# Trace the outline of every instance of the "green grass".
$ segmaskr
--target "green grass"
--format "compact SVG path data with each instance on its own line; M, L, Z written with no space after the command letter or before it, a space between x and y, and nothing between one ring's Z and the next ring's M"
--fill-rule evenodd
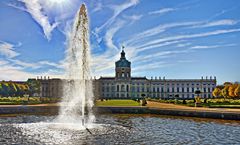
M16 102L0 102L0 105L20 105L20 103Z
M38 97L29 97L29 101L28 98L24 97L0 97L0 105L15 105L30 104L28 105L33 104L40 104L51 103L55 103L60 101L60 98L41 98L41 99Z
M110 100L104 101L106 100L102 101L98 101L96 102L96 106L140 106L140 103L136 102L138 101L128 100Z
M217 99L207 99L207 103L204 103L204 102L203 98L201 101L202 103L198 106L202 107L213 108L240 108L240 99L221 99L215 98ZM184 105L182 100L176 100L172 99L168 100L164 100L150 99L150 101L154 101L164 103L169 103L181 105L192 107L196 106L195 105L194 101L192 100L186 100L186 105L185 103Z

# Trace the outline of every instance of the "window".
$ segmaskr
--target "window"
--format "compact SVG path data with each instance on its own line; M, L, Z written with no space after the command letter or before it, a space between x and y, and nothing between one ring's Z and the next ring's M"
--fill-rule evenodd
M184 88L182 88L182 92L184 92Z
M117 85L117 92L119 92L119 85Z
M125 91L124 85L121 85L121 91Z
M133 93L134 91L135 93L135 87L133 85L131 88Z
M174 92L174 86L172 89L172 92Z

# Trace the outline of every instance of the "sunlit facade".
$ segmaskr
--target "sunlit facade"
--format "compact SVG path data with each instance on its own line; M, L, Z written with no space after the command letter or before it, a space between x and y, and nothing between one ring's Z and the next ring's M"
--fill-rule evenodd
M94 88L95 97L100 98L108 99L109 98L139 98L143 97L158 98L166 99L168 98L172 98L189 99L194 98L196 89L201 91L200 97L204 98L212 98L212 92L216 86L216 77L212 77L206 78L201 77L200 79L167 79L164 77L153 77L149 79L145 77L135 77L131 76L131 62L126 59L124 50L122 50L120 59L115 64L115 77L102 77L94 80Z

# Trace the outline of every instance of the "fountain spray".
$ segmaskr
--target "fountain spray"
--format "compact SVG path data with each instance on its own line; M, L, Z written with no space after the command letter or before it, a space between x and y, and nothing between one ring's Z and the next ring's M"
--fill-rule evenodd
M75 18L72 31L69 38L69 46L67 50L66 63L67 61L66 70L66 79L64 83L63 89L63 95L64 95L62 103L59 114L59 121L62 121L70 123L79 123L81 120L83 127L87 123L91 123L95 118L92 112L94 94L93 96L93 90L91 77L90 66L91 59L89 41L89 23L88 19L86 5L82 4L79 11Z

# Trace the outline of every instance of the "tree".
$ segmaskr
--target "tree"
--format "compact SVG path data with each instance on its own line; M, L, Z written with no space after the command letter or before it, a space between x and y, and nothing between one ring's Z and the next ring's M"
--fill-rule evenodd
M214 97L218 97L222 96L221 91L221 89L217 87L216 87L212 93L212 94Z
M28 92L31 97L34 93L39 93L40 91L40 82L37 80L33 79L29 79L27 80L27 84L29 87L29 91Z
M227 98L229 95L229 90L228 92L229 86L230 85L226 85L222 90L221 92L224 98Z
M239 83L234 92L234 93L236 97L240 97L240 85Z
M236 95L235 94L235 90L238 86L238 84L234 84L230 85L228 89L229 94L229 98L230 97L234 98Z

